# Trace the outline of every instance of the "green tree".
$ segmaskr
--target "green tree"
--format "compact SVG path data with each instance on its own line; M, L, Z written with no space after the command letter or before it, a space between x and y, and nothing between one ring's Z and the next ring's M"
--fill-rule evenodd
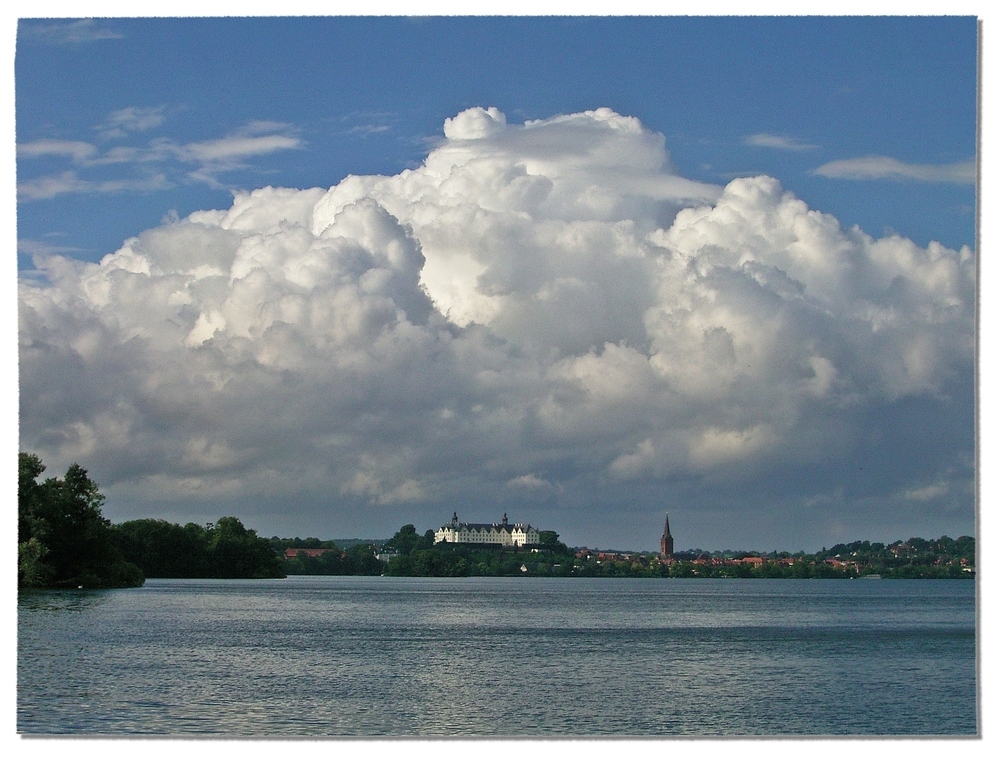
M42 539L45 535L45 523L39 514L41 493L41 486L36 479L43 473L46 468L37 455L21 452L18 457L18 540L19 544L29 541L33 536Z
M111 528L126 559L138 565L147 577L168 578L192 578L208 576L208 542L206 530L198 524L190 523L184 526L173 524L161 519L142 519L123 522Z
M417 534L414 524L407 524L400 528L390 540L386 544L386 546L394 549L402 555L409 555L420 545L421 539Z
M809 578L813 576L813 568L808 561L803 559L801 560L797 560L792 564L791 571L792 578Z
M385 574L388 576L414 576L413 561L409 555L400 555L391 559L385 567Z
M50 478L39 484L36 478L46 469L37 455L19 453L19 580L22 586L69 586L102 587L139 586L145 581L141 571L136 565L125 560L114 539L109 522L101 513L104 497L85 469L75 463L71 465L62 479Z
M566 555L571 555L572 551L563 543L559 540L559 536L557 532L550 530L544 530L539 532L539 544L548 548L554 553Z
M219 578L279 578L285 576L284 566L281 558L274 552L268 540L257 536L256 531L246 529L237 517L227 516L219 519L208 532L208 565L211 576Z
M42 560L48 551L38 537L33 537L18 544L18 586L27 588L42 587L49 583L54 573L53 569Z
M975 538L968 536L961 536L955 542L956 558L964 558L970 562L974 562L976 555L976 543Z
M384 564L375 557L373 546L365 544L357 544L348 549L344 558L344 574L349 575L358 575L377 576L383 574Z
M676 562L670 565L670 576L674 578L689 578L695 576L694 565L690 562L682 561L680 562Z

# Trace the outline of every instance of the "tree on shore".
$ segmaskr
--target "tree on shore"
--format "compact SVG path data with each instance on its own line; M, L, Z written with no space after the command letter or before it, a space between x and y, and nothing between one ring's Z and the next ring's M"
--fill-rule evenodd
M160 519L147 518L123 522L112 527L118 544L126 558L140 567L147 577L166 578L195 578L208 576L209 571L205 530L201 525L190 523L183 526Z
M227 516L203 527L192 522L182 526L157 519L141 519L124 522L112 527L117 542L125 556L139 566L147 577L164 578L280 578L286 575L282 558L274 550L269 540L259 537L254 530L246 528L237 517Z
M108 520L100 513L105 498L83 468L75 463L71 465L62 479L50 478L41 483L37 481L46 468L37 455L21 452L18 458L18 586L22 588L39 587L130 587L143 585L144 577L137 565L126 560L115 543Z
M285 576L282 560L273 550L267 540L258 536L255 530L249 530L234 516L221 517L212 528L208 530L209 565L212 576L220 578L280 578Z

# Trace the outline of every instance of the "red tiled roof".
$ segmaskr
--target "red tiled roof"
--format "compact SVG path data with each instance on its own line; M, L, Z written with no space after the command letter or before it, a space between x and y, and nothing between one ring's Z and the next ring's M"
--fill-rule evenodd
M285 552L285 558L288 559L301 556L306 557L317 557L331 551L329 548L288 548Z

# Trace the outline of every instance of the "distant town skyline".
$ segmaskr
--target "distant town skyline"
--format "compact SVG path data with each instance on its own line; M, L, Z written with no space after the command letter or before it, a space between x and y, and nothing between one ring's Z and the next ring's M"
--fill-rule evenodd
M17 32L16 77L20 448L40 455L52 476L79 461L102 487L112 521L146 517L202 523L233 514L263 536L388 537L403 523L434 529L456 510L474 522L500 514L558 532L569 545L656 551L666 511L681 549L811 550L844 541L975 534L975 402L977 26L975 17L316 18L20 19Z

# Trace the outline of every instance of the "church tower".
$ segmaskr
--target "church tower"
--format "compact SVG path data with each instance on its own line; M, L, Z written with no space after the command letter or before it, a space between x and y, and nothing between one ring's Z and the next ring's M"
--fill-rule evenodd
M660 549L661 557L669 559L673 557L674 546L673 539L670 531L669 520L669 513L667 513L663 534L660 541Z

